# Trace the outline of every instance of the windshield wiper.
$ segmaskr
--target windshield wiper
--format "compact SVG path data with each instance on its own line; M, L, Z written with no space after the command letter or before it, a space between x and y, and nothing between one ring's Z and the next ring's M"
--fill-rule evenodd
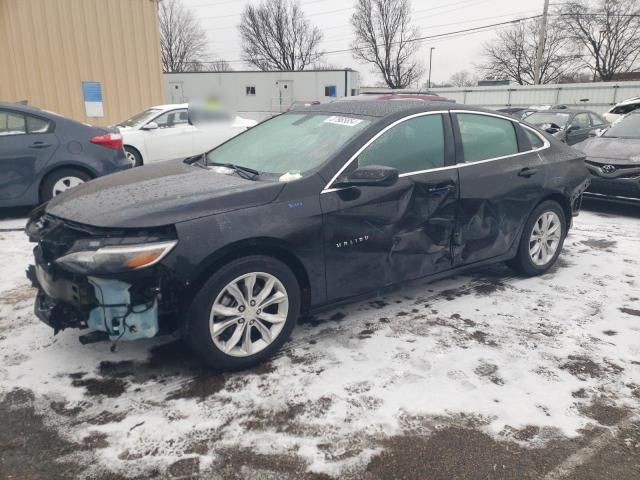
M230 163L207 162L206 165L209 166L219 166L228 168L234 170L240 176L246 179L254 180L256 176L260 175L260 172L254 169L247 167Z

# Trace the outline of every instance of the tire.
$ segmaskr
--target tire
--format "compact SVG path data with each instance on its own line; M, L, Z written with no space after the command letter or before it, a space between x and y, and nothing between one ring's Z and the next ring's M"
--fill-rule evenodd
M40 198L43 203L48 201L60 193L68 189L91 180L92 177L84 171L74 168L63 168L49 173L42 182L40 189Z
M217 270L199 290L188 309L185 321L187 342L207 365L215 369L233 371L249 368L263 361L279 350L291 334L300 313L301 303L300 287L295 275L284 263L272 257L257 255L234 260ZM253 295L248 295L248 284L253 286ZM268 303L274 301L261 310L259 302ZM273 286L269 289L268 283L273 279ZM255 278L251 284L251 276ZM265 327L268 331L265 337Z
M567 232L567 225L564 210L557 202L548 200L541 203L532 212L526 223L521 237L517 255L509 264L516 271L529 276L541 275L548 271L555 263L562 249ZM543 216L547 218L549 228L545 231ZM542 234L534 236L534 229ZM550 233L556 223L557 229ZM536 248L535 236L539 247ZM543 247L546 241L547 248Z
M126 156L131 162L133 167L137 167L143 165L142 157L141 156L139 152L134 148L129 146L125 146L124 148Z

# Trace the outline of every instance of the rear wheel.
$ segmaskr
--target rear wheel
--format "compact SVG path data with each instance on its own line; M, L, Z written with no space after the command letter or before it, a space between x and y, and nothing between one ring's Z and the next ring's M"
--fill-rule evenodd
M141 155L135 148L128 146L124 147L126 157L129 161L133 167L141 166L143 164Z
M215 368L233 370L247 368L263 361L282 346L289 336L300 313L300 289L296 277L285 264L271 257L263 256L252 256L235 260L220 269L205 283L192 302L187 317L188 342L207 364Z
M542 274L549 270L555 263L561 251L567 231L565 214L562 208L556 201L544 201L534 209L527 222L523 231L517 256L509 264L516 270L527 275L533 276Z
M42 203L48 201L52 198L70 189L90 180L92 176L81 170L73 168L64 168L52 172L46 176L41 185L40 194Z

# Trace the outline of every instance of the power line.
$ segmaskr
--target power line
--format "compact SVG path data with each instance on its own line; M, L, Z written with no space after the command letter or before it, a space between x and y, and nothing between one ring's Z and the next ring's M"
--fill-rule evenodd
M533 16L525 17L507 21L499 22L491 24L454 31L431 35L423 36L402 42L401 41L391 42L390 45L396 45L400 43L415 43L427 40L445 38L462 34L468 34L483 31L497 27L510 25L538 18L541 16L539 15L535 15ZM323 52L323 55L330 55L342 53L351 52L352 48L347 48ZM249 63L244 60L227 60L228 63ZM205 64L210 63L215 63L215 61L208 61L204 62L191 62L194 63L201 63Z

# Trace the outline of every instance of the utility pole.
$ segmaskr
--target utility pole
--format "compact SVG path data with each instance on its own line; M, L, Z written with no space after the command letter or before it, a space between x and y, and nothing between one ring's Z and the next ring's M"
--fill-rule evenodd
M433 49L434 51L435 47L430 47L429 64L429 69L427 90L430 90L431 86L431 79L432 63Z
M542 18L541 17L540 25L536 59L534 69L534 84L541 84L542 65L544 49L546 37L548 16L549 0L545 0L544 3Z

